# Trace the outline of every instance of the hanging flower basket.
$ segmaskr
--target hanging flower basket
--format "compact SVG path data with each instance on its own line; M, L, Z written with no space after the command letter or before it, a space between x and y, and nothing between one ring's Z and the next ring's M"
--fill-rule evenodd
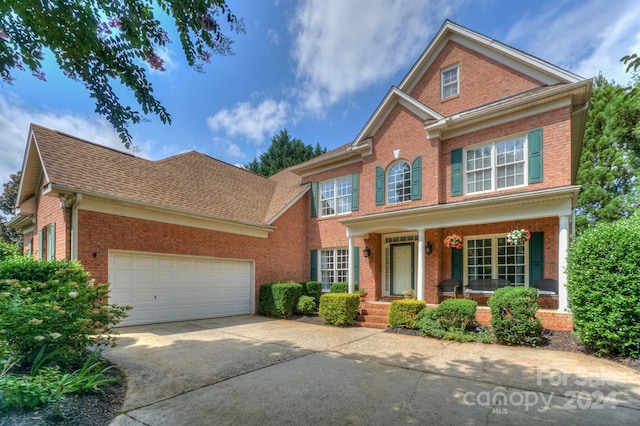
M454 248L459 250L462 249L463 245L463 237L457 234L453 234L446 236L443 242L444 242L444 246L448 248Z
M518 230L513 230L507 233L507 243L513 245L521 245L530 240L531 236L529 230L525 229Z
M402 293L405 299L414 299L416 298L416 294L414 289L407 289L406 291L405 289Z

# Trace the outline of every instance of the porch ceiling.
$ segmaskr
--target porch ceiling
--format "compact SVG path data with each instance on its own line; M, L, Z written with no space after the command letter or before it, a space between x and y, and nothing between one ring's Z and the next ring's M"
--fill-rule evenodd
M383 233L407 230L430 229L478 224L559 216L571 216L575 205L580 187L575 186L562 187L509 195L502 195L480 199L463 201L441 205L437 205L372 214L354 218L345 219L340 222L346 226L348 236L362 236L372 232Z

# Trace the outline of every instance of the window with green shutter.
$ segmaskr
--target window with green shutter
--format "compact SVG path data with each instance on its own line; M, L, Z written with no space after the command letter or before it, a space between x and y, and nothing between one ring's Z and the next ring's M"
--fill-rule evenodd
M351 199L352 204L351 207L351 211L355 211L359 210L359 173L356 172L352 174L352 185L351 192L352 190Z
M317 200L318 184L314 182L314 183L311 184L311 217L317 217Z
M420 200L421 198L422 168L422 156L417 156L412 163L411 178L411 200Z
M383 168L379 166L376 166L376 178L375 183L376 187L375 196L375 203L377 206L384 205L384 195L385 177L385 173Z
M310 281L314 281L318 280L317 266L318 258L317 250L311 250L310 255Z
M528 163L529 183L538 183L543 181L543 177L542 136L542 129L537 129L528 133Z
M451 151L451 196L458 196L462 195L462 150L463 149L459 148Z
M544 278L544 232L532 232L529 242L529 287L537 281Z

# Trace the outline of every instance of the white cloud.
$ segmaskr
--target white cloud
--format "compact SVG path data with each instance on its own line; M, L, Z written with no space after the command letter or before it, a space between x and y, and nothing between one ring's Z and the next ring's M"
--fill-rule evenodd
M247 157L246 156L246 155L239 146L233 143L229 143L226 152L229 157L234 160L242 160Z
M0 95L0 144L3 148L3 154L0 158L0 179L4 182L8 181L8 175L21 169L30 123L34 123L64 132L111 147L122 149L122 144L117 135L106 121L94 119L68 113L62 113L54 111L38 111L30 109L20 103L17 98Z
M253 105L248 102L237 103L232 109L223 109L207 119L208 126L215 132L224 131L228 137L243 137L258 145L264 142L265 138L273 134L285 125L289 108L289 104L285 101L277 102L271 99L266 99L257 105Z
M598 0L591 0L577 3L569 8L565 3L557 3L535 17L525 16L513 26L507 35L505 42L516 46L563 68L568 69L584 77L593 77L601 71L606 78L626 85L630 76L625 73L625 66L620 61L621 56L638 51L640 44L640 4L634 0L625 0L606 2Z
M296 64L297 77L301 80L302 87L298 94L306 110L322 116L324 109L369 86L388 78L400 70L406 69L419 55L442 22L457 5L458 1L436 0L418 2L411 0L349 0L304 0L297 10L290 29L294 36L293 58Z
M272 29L269 29L267 32L268 37L269 41L272 45L278 46L280 44L280 40L279 35L277 31Z

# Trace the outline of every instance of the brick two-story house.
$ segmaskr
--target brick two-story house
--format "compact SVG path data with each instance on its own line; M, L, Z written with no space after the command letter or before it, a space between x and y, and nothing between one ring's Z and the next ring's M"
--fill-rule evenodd
M463 287L478 280L499 280L515 285L531 286L543 279L555 283L553 305L558 312L567 312L565 261L579 188L575 183L591 85L590 81L447 20L398 87L392 87L352 142L267 179L195 152L152 162L32 124L28 140L14 226L24 229L26 251L45 258L78 258L98 281L112 281L112 301L135 306L129 324L251 313L255 311L257 290L262 283L278 280L320 280L327 290L332 282L348 281L352 289L356 282L368 292L367 301L391 299L410 287L427 303L439 303L437 283L454 278ZM506 241L506 232L523 227L531 232L531 240L514 246ZM445 248L443 239L453 233L463 237L462 249Z

